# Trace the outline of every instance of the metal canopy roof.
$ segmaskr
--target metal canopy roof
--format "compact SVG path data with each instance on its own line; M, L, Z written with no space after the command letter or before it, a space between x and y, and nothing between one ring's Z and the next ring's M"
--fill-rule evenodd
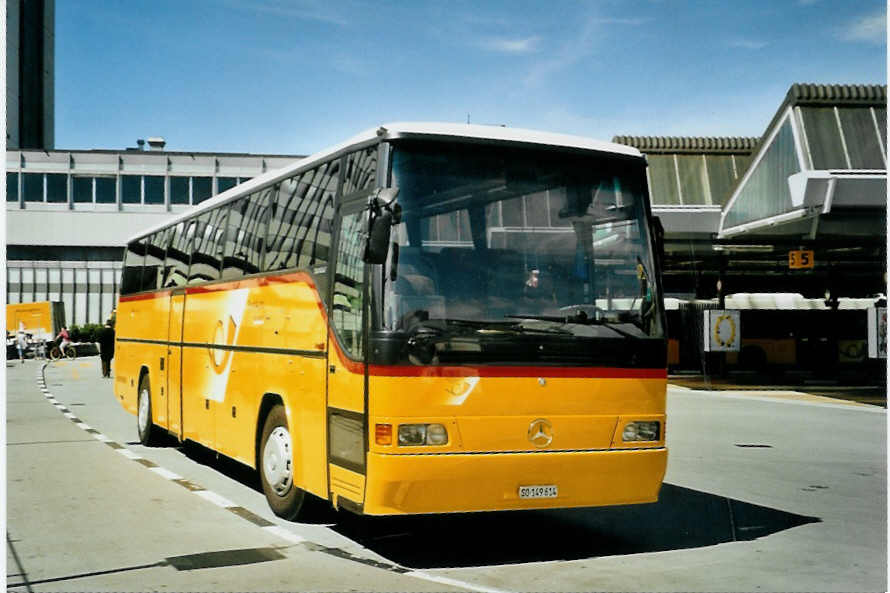
M653 210L662 220L666 233L674 238L682 236L699 236L709 240L718 230L722 206L734 185L747 168L752 151L760 140L755 137L669 137L647 136L615 136L612 141L634 147L646 154L649 165L647 173Z
M839 238L883 234L886 206L886 87L879 85L836 85L794 84L790 89L755 151L751 165L733 190L721 216L718 238L761 237L767 238L781 236L814 239L818 236Z
M676 137L654 136L615 136L612 141L634 147L647 154L659 154L664 153L681 154L750 154L755 148L760 139L756 137Z

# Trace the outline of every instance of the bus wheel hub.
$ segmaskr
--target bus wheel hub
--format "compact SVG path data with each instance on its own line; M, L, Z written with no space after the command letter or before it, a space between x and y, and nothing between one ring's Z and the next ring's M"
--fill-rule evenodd
M279 496L284 496L290 488L292 481L292 460L290 448L290 436L286 428L279 426L274 429L267 439L263 453L263 468L266 481Z

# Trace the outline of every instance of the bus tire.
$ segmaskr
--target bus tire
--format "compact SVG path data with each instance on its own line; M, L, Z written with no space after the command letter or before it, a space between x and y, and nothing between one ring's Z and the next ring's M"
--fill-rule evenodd
M156 444L157 440L157 430L153 423L151 408L151 398L150 383L148 373L144 373L140 379L137 400L137 430L140 442L144 445L149 446Z
M293 450L285 410L282 405L276 404L269 412L265 420L260 442L260 449L258 463L260 476L264 493L271 508L275 514L287 520L296 520L302 517L306 492L295 485L293 478Z

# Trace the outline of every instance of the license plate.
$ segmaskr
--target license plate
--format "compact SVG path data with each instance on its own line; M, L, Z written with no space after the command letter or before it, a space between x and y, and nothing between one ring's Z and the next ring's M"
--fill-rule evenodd
M556 485L532 485L528 486L519 486L519 499L556 498L558 495L558 489Z

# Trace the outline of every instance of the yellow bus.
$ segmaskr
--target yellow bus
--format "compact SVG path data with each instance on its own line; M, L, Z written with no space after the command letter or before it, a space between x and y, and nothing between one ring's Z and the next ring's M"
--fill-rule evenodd
M117 318L114 394L136 418L139 439L148 445L164 430L180 440L192 440L258 470L268 502L277 515L294 520L307 516L315 496L350 512L379 515L577 507L655 502L668 462L665 444L666 347L659 267L659 223L650 213L645 160L635 148L570 136L488 126L408 123L385 125L285 168L263 174L131 239L126 250Z

